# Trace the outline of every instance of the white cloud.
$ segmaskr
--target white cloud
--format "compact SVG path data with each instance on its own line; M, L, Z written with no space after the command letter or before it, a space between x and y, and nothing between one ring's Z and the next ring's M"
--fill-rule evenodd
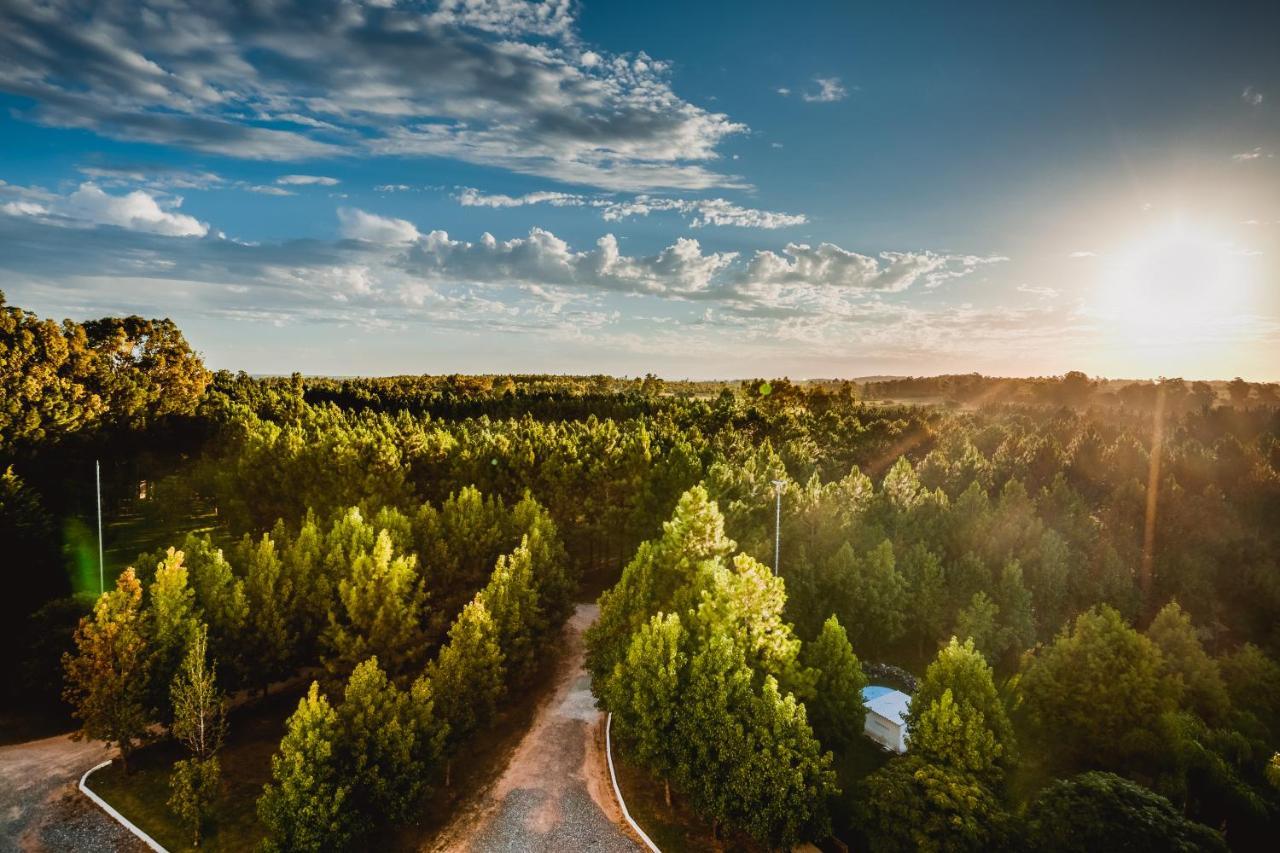
M1248 104L1252 106L1258 106L1264 101L1264 97L1263 93L1259 91L1252 86L1246 86L1241 94L1241 98Z
M1079 259L1096 257L1098 253L1088 250L1077 250L1069 253L1067 257L1071 259Z
M73 217L100 224L104 224L169 236L204 236L208 231L208 225L190 216L163 210L154 197L143 191L136 190L123 196L111 196L92 183L84 183L66 199L64 210Z
M454 196L462 206L469 207L507 208L546 203L555 206L581 206L589 203L584 196L560 192L538 191L516 196L501 194L485 194L474 188L464 187Z
M1057 296L1059 291L1050 287L1040 286L1036 286L1025 284L1020 284L1015 288L1019 292L1037 296L1043 299L1049 299Z
M1260 147L1255 147L1249 151L1240 153L1233 155L1232 159L1238 162L1246 162L1264 158L1270 158L1272 155L1266 152Z
M785 97L790 95L792 90L787 87L779 87L775 89L776 93Z
M275 180L277 184L286 185L298 185L303 186L308 185L331 186L335 186L341 182L337 179L331 177L300 174L283 175Z
M247 191L259 194L277 196L293 196L297 194L280 186L264 185L248 185L244 187Z
M421 236L416 226L406 220L376 215L356 208L343 207L337 210L341 233L344 238L379 244L403 244L415 242Z
M687 199L639 195L627 200L617 200L611 197L540 191L521 195L489 194L467 187L460 190L454 197L464 206L475 207L506 208L543 204L560 207L569 206L588 206L600 210L602 218L607 221L617 221L658 212L673 212L686 216L693 227L720 226L767 229L797 226L808 222L806 215L775 212L743 207L723 198L705 199Z
M398 192L404 192L409 191L413 188L406 184L382 184L374 187L375 192L387 193Z
M815 77L813 82L817 84L817 90L806 91L801 94L802 99L807 102L814 102L827 103L842 100L848 96L848 92L838 77Z
M49 210L44 206L34 202L18 200L19 201L8 202L0 207L0 211L12 216L43 216L48 214Z
M35 0L10 0L0 30L0 88L36 104L23 115L46 124L88 129L115 138L170 145L239 158L296 161L358 154L440 156L611 189L639 191L660 187L695 189L744 186L743 179L717 171L717 147L725 137L746 131L745 125L681 99L670 86L670 65L643 52L609 54L582 46L571 1L443 0L430 9L408 3L385 9L343 0L281 0L269 4L209 3L174 4L165 0L103 0L99 3L49 6Z
M191 216L164 209L155 196L139 189L118 197L107 193L94 183L84 182L70 195L62 196L22 188L25 195L41 197L42 203L23 198L5 204L0 210L11 216L34 217L54 224L76 227L113 226L139 232L175 237L204 237L208 232L208 225ZM182 199L177 198L166 202L169 207L178 207Z

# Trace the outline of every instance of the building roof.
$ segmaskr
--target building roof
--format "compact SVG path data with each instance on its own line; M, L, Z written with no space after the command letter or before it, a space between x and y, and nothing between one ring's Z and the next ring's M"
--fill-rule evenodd
M910 706L911 697L900 691L885 686L873 685L863 689L862 694L864 706L870 711L900 726L905 725L904 717Z

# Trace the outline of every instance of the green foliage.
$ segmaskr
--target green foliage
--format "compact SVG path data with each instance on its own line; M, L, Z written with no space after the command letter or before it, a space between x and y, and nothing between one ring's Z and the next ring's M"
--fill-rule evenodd
M418 720L410 693L398 690L379 667L377 658L371 658L356 667L346 684L343 701L337 710L336 758L348 795L347 801L355 834L362 835L389 822L399 822L406 818L422 789L429 768L419 763Z
M877 853L894 853L910 851L982 851L997 846L1007 819L996 796L977 776L960 770L932 764L918 756L909 755L893 759L865 780L865 799L862 806L862 828L871 849Z
M351 564L349 576L342 579L338 586L339 609L330 615L330 626L325 643L327 653L323 661L331 677L342 678L360 662L374 656L382 661L393 678L399 680L418 667L426 643L422 626L425 595L414 556L395 555L390 535L384 530L379 532L371 551L359 554Z
M947 688L937 700L927 705L913 718L910 733L910 745L912 752L926 762L983 778L990 778L996 770L1003 753L1003 745L998 742L993 731L987 725L982 713L967 703L956 703L951 690Z
M185 554L170 547L164 559L157 568L154 580L147 590L147 604L146 613L151 659L148 669L151 680L149 699L153 712L168 720L168 703L170 688L188 650L199 631L194 594L188 583L188 571L183 563Z
M963 644L953 637L928 667L913 696L907 720L912 752L967 773L981 773L990 781L996 778L999 770L1012 766L1016 757L1015 737L1005 706L995 687L992 670L970 639Z
M1183 702L1209 724L1225 721L1230 708L1230 700L1217 663L1205 651L1187 613L1175 602L1171 602L1160 610L1146 631L1147 637L1161 650L1164 674L1180 679L1184 688Z
M1054 643L1027 660L1020 684L1022 702L1039 733L1042 746L1067 766L1124 768L1157 752L1161 747L1157 733L1160 716L1176 707L1181 691L1179 681L1165 674L1164 658L1156 645L1127 625L1117 611L1105 606L1079 615L1069 632L1065 630Z
M188 573L188 581L193 592L198 617L208 628L208 641L211 655L230 676L230 682L236 684L242 682L246 668L244 657L246 639L245 632L249 617L249 607L244 588L244 581L235 575L231 565L224 556L222 550L214 546L207 535L199 536L190 533L184 541L181 550Z
M274 541L266 533L256 542L247 535L237 544L235 560L245 574L245 596L248 608L247 634L245 643L247 660L253 662L249 669L257 685L264 690L271 682L287 675L296 640L290 629L289 615L293 592L284 574Z
M530 674L536 659L535 641L542 638L546 626L540 609L538 592L535 588L531 555L527 539L510 555L500 556L487 584L479 595L493 618L499 647L503 650L508 677L518 680L525 678Z
M202 625L189 643L180 668L171 685L172 717L171 735L184 745L192 757L202 762L210 759L221 747L226 731L226 699L217 686L216 666L207 661L208 648L207 627Z
M82 619L75 633L75 653L66 653L62 659L68 682L63 695L82 727L73 737L100 740L119 748L125 770L137 741L144 737L150 722L146 701L149 658L142 609L142 589L132 569L128 569L117 578L116 588L102 595L95 606L93 615Z
M678 614L657 614L633 636L625 660L619 662L600 692L605 704L615 710L615 728L632 746L632 754L640 765L668 780L681 770L682 751L670 734L677 729L682 712L681 702L685 691L688 640Z
M1050 853L1091 853L1098 850L1151 853L1162 851L1225 851L1227 847L1220 836L1209 828L1186 819L1168 800L1133 782L1106 772L1088 772L1068 779L1055 780L1036 797L1026 816L1026 838L1029 848Z
M359 816L349 806L351 787L338 760L337 745L341 732L337 713L319 691L319 684L314 683L289 720L279 751L272 758L272 781L265 786L257 805L259 817L268 832L263 849L270 851L324 851L344 848L352 839Z
M497 702L504 692L505 669L503 652L498 642L497 628L483 601L478 598L465 606L450 629L448 641L428 667L427 674L435 700L435 714L448 728L447 749L450 751L477 729L490 721L495 714Z
M908 585L896 568L892 544L886 540L860 557L849 543L845 543L825 567L825 575L830 578L828 605L846 627L853 645L868 655L881 654L904 634L905 626L904 617Z
M221 766L217 757L184 759L175 763L170 782L171 796L167 804L174 813L192 831L192 846L199 847L204 824L217 798L220 787Z
M696 590L715 566L720 566L735 544L724 536L724 519L704 488L699 485L681 496L671 520L663 524L663 537L642 544L625 568L618 583L600 597L600 617L586 633L587 665L595 685L603 684L626 653L631 637L655 612L681 610L697 601Z
M865 707L862 701L862 689L869 683L837 617L833 615L826 620L817 639L804 645L801 656L804 665L813 670L816 676L813 698L806 702L813 728L822 744L841 750L846 749L862 734L865 720Z

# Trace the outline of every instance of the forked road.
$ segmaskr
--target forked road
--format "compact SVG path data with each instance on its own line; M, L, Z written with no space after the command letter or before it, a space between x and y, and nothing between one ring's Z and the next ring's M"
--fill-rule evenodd
M596 604L579 604L565 629L554 694L538 709L534 722L516 749L499 779L456 816L427 850L484 853L495 851L595 851L599 853L629 853L643 849L624 831L622 817L614 799L603 747L602 714L595 707L584 665L583 632L598 615Z
M86 770L113 754L101 742L71 740L69 736L62 735L0 748L0 851L146 850L138 841L76 790L76 783Z

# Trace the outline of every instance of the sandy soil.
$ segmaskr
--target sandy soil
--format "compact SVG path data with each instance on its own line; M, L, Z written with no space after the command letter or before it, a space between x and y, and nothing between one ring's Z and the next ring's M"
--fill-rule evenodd
M602 714L595 707L584 666L583 632L598 615L596 604L580 604L566 626L559 652L563 656L557 671L555 690L539 709L531 727L511 757L501 776L471 803L459 809L458 815L425 850L485 853L492 851L588 851L628 853L642 849L628 835L613 797L604 751Z
M79 792L76 785L84 771L113 755L101 742L71 740L69 736L63 735L0 748L0 851L19 851L146 850L141 844Z

